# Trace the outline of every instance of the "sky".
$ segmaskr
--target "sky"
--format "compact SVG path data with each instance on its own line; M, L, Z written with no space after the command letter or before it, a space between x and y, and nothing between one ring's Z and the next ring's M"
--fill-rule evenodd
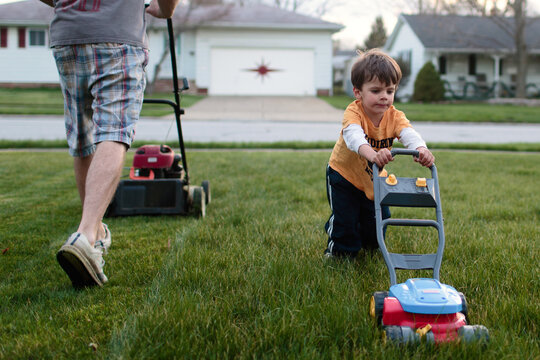
M362 45L371 31L371 27L377 16L382 16L385 27L388 35L392 32L400 12L404 10L399 6L392 6L392 4L402 3L401 1L385 0L336 0L328 3L337 4L326 11L322 17L323 20L329 21L343 25L345 28L333 36L334 40L338 40L340 44L340 48L347 49L353 49L358 45ZM528 0L529 8L529 16L540 16L540 0ZM16 1L14 0L0 0L0 4ZM313 0L313 3L322 3L326 0ZM304 9L303 13L311 11L309 9ZM32 0L37 2L40 0Z

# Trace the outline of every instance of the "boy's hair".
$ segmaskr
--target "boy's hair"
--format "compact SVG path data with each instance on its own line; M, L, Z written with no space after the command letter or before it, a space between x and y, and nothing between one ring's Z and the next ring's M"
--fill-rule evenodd
M379 49L372 49L364 53L360 51L357 52L360 56L358 60L353 64L351 72L351 81L353 86L358 89L361 90L363 84L376 78L387 86L394 84L397 87L402 77L402 73L400 68L396 61L388 55Z

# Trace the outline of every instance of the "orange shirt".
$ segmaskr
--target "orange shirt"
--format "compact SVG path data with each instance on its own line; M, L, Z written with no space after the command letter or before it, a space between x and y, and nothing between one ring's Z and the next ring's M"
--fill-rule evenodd
M369 199L373 200L373 188L371 163L357 153L348 149L343 137L343 129L352 124L356 124L360 125L366 135L366 139L368 143L376 152L382 148L391 148L395 138L398 138L403 129L412 126L404 113L396 109L393 105L386 111L378 127L375 127L364 111L360 100L355 100L349 105L345 111L340 136L334 147L329 161L329 165L357 188L364 192Z

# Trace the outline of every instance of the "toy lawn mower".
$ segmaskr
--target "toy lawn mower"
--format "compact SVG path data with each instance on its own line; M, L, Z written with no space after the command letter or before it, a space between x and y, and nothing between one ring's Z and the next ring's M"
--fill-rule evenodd
M133 165L130 169L129 180L121 180L114 196L106 212L106 216L149 215L193 215L204 218L206 211L206 206L211 200L209 181L205 180L200 186L190 185L180 117L185 112L180 107L180 92L189 88L187 79L183 78L183 88L179 89L178 81L173 28L171 19L167 19L169 42L173 76L173 86L175 101L156 99L145 99L143 103L164 104L172 106L174 110L179 141L180 154L176 154L168 145L144 145L136 150L133 161Z
M370 314L378 324L384 326L383 339L400 344L407 344L421 342L438 343L458 341L489 341L489 333L486 327L479 325L467 326L467 303L464 295L449 285L442 284L439 280L439 275L445 242L442 213L437 172L435 165L430 168L432 178L397 178L392 174L387 177L379 177L379 167L373 163L373 175L376 227L378 243L389 272L391 285L389 291L379 291L374 293L370 301ZM388 225L403 226L434 227L438 232L438 246L435 254L406 254L390 253L385 244L385 230ZM382 219L381 206L419 207L436 208L436 220L422 219ZM414 270L433 269L433 278L417 278L409 279L404 283L397 284L396 269ZM407 155L418 156L418 151L413 150L393 149L391 155Z

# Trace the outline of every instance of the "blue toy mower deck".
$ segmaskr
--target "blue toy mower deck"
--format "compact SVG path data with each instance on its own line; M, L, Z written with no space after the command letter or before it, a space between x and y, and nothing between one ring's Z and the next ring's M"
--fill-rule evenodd
M391 174L386 177L379 176L379 167L373 163L373 180L377 241L389 272L391 285L389 291L379 291L374 293L370 302L370 315L384 328L383 337L395 343L413 343L423 340L434 343L457 341L488 341L490 332L484 326L478 325L473 326L467 325L467 304L464 295L451 286L441 283L439 277L445 243L444 228L437 170L434 164L431 168L431 178L400 178ZM408 254L392 253L387 250L385 239L387 226L418 227L431 227L437 230L438 236L437 252L429 254ZM382 206L395 207L418 207L435 209L435 219L382 219ZM409 270L433 270L433 278L414 278L397 284L396 269ZM391 155L411 155L417 157L419 151L413 150L393 149Z

